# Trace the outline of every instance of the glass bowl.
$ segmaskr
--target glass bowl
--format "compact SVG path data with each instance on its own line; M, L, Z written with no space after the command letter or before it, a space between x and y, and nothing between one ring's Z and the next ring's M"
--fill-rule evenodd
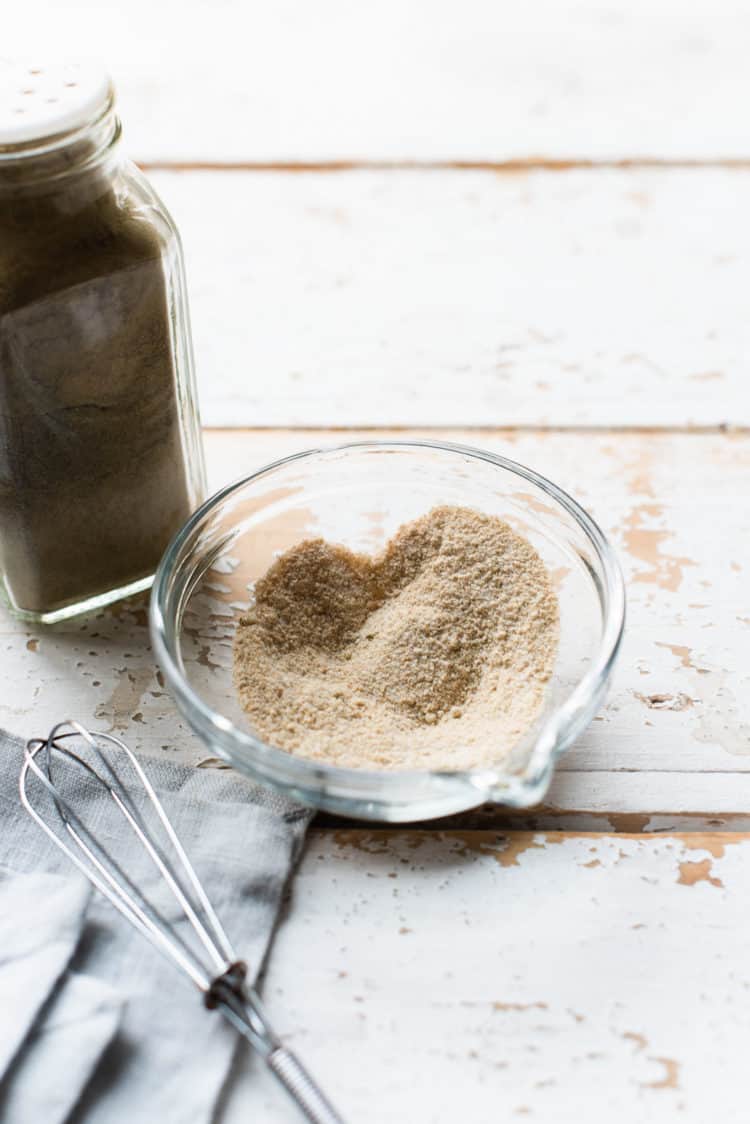
M442 816L490 802L521 808L538 803L546 792L556 759L592 719L603 699L623 631L625 604L623 579L613 551L598 526L574 500L548 480L509 459L472 448L434 442L373 441L305 452L280 460L222 489L199 508L170 544L156 574L151 603L151 629L155 654L179 709L209 749L238 770L304 804L360 819L398 822ZM442 504L462 505L502 517L533 544L553 576L560 604L560 642L555 668L536 722L497 766L468 771L375 771L329 766L291 754L260 739L238 703L232 683L232 641L237 618L250 603L252 586L278 555L307 537L323 537L357 551L376 552L401 525Z

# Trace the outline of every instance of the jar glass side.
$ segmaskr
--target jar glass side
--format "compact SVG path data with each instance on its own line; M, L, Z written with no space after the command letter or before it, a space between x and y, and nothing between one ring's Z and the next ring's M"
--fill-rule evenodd
M160 238L167 297L167 308L175 375L175 393L177 397L181 439L193 510L206 496L206 473L201 434L201 430L183 245L179 231L168 209L149 181L135 164L126 160L120 168L119 177L133 205L137 204L143 209Z

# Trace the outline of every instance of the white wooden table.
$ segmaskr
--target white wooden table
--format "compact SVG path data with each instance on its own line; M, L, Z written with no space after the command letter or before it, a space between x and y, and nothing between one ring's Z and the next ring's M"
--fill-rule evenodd
M436 827L394 831L324 825L313 830L265 980L270 1011L354 1121L511 1121L744 1121L750 1006L747 923L750 906L750 503L750 222L750 133L747 125L749 8L732 0L496 3L492 0L388 0L364 7L341 0L103 4L45 2L14 13L15 29L43 53L104 53L118 82L127 143L173 211L185 242L209 472L215 487L289 451L366 435L431 435L502 451L553 478L588 506L618 547L628 582L629 628L611 696L588 731L564 758L544 806L511 819L490 810ZM122 732L143 752L196 760L205 753L176 715L149 652L144 601L41 632L0 617L4 680L0 723L29 736L72 713ZM295 1116L252 1066L221 1120L292 1121Z

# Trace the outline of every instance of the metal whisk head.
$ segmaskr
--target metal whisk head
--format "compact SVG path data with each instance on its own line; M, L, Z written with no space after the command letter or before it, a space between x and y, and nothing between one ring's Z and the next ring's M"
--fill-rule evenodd
M246 984L246 964L238 958L159 799L135 755L122 740L106 733L93 734L77 722L67 721L56 725L47 738L28 741L19 781L20 798L26 810L71 862L150 943L187 975L203 994L206 1007L218 1009L257 1051L313 1124L341 1124L341 1119L294 1055L281 1044L271 1027L256 992ZM89 830L60 786L64 769L77 769L86 782L102 785L148 855L189 925L193 939L187 940L126 873L121 863ZM118 773L117 764L106 750L118 749L138 780L155 815L155 829L147 824L142 813ZM53 824L33 805L29 792L30 773L48 795Z

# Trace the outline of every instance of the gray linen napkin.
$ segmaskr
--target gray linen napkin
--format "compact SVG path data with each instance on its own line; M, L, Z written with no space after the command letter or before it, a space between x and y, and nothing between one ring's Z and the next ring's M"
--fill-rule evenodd
M115 991L108 985L84 975L70 974L64 978L26 1040L13 1066L0 1085L0 1118L4 1124L30 1124L37 1121L46 1124L64 1124L99 1063L121 1020L124 1005ZM29 874L18 879L37 877ZM64 883L68 879L58 875Z
M89 885L81 877L70 880L39 872L21 878L4 875L0 871L0 1014L0 1075L5 1072L31 1028L39 1012L71 958L77 944L90 894Z
M195 988L119 916L101 896L94 894L87 914L88 923L71 968L108 983L128 1000L121 1027L70 1119L91 1124L121 1124L122 1119L159 1121L163 1124L198 1124L210 1120L237 1045L237 1036L218 1014L206 1011ZM298 857L311 812L228 771L198 770L151 758L143 765L190 857L234 946L255 976L263 964L289 874ZM14 871L39 870L68 873L71 868L20 806L16 782L22 761L22 743L6 734L0 734L0 864ZM127 871L158 901L160 880L146 854L134 848L131 833L102 790L81 780L77 784L76 805L111 850L128 856Z

